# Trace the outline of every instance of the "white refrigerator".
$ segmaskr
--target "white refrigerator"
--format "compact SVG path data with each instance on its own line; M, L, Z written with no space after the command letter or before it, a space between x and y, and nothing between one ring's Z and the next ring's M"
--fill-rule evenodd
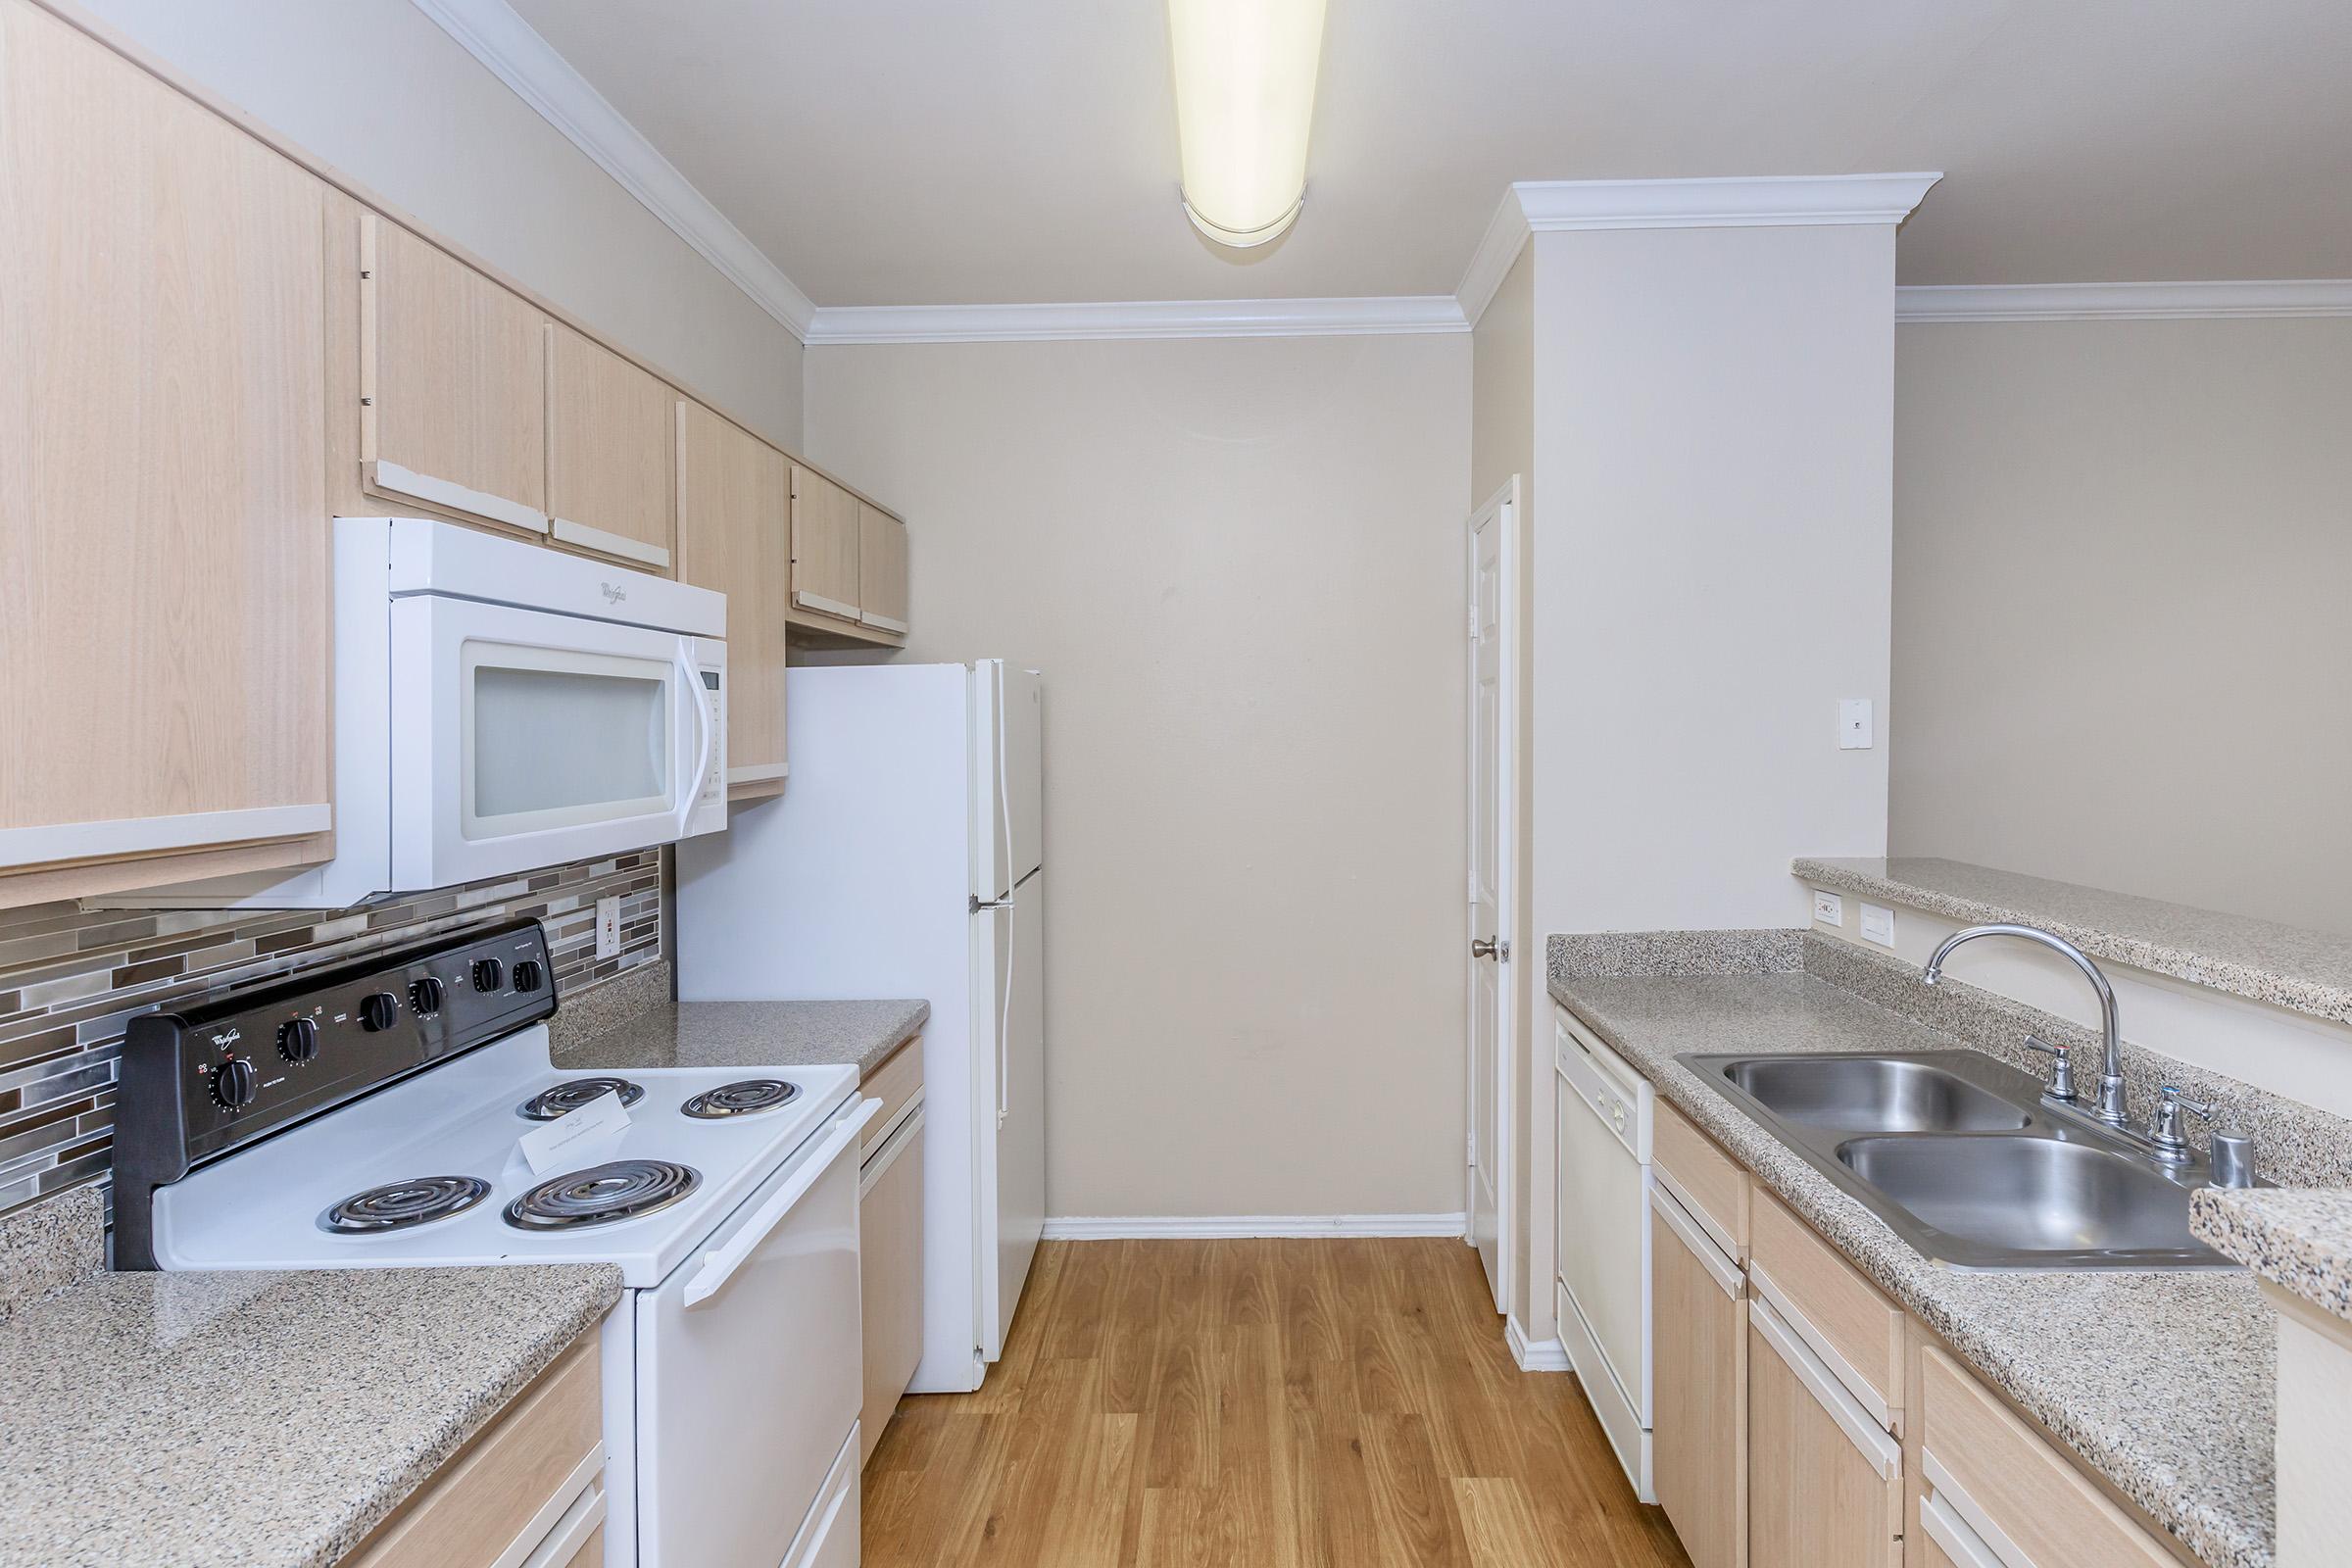
M971 1392L1000 1355L1042 1231L1045 1205L1042 812L1042 681L1039 673L987 660L973 664L794 667L787 672L789 783L781 799L735 809L727 832L684 841L677 850L677 986L682 1000L925 998L933 1008L923 1036L926 1120L923 1352L910 1389L919 1393Z

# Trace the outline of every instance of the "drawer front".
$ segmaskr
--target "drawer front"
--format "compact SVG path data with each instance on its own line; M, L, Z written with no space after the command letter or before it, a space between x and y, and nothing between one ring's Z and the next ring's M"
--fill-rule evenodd
M480 1439L426 1486L375 1539L347 1560L347 1568L489 1568L528 1531L601 1444L602 1414L598 1337L593 1335L573 1349Z
M1653 1164L1685 1206L1726 1252L1744 1263L1750 1240L1750 1181L1745 1171L1661 1097L1654 1108Z
M861 1159L869 1157L884 1144L923 1086L923 1039L918 1035L899 1047L884 1062L861 1080L860 1089L865 1098L881 1100L882 1108L867 1125L861 1148Z
M1769 1300L1881 1425L1892 1430L1901 1404L1903 1312L1805 1224L1769 1195L1756 1193L1751 1202L1750 1276L1755 1292Z
M2177 1559L2033 1429L1944 1353L1931 1346L1922 1352L1922 1470L1937 1496L2011 1568L2172 1568Z

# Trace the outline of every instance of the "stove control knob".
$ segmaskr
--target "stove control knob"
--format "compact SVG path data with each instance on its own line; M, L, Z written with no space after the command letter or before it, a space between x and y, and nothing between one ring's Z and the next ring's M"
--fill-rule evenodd
M476 992L495 992L504 985L504 966L501 960L495 957L484 957L474 960L471 966L471 983Z
M277 1053L288 1063L308 1062L316 1058L318 1049L318 1031L315 1019L305 1017L291 1020L279 1027L276 1037Z
M399 1011L398 1000L389 992L370 994L363 999L360 1007L361 1020L364 1028L370 1032L379 1032L389 1028L396 1022Z
M415 981L410 988L410 1000L415 1010L421 1015L435 1014L441 1009L444 998L443 981L431 976L426 976Z
M537 991L544 983L544 969L539 961L532 959L519 959L513 965L514 988L519 993L529 993Z
M242 1058L229 1058L219 1063L212 1074L211 1087L215 1102L227 1110L243 1109L254 1102L258 1089L258 1071L250 1060Z

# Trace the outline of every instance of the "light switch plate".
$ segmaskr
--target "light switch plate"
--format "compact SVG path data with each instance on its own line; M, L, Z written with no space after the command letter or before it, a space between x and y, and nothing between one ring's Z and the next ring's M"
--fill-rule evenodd
M1871 749L1874 744L1873 703L1867 699L1842 700L1839 705L1839 749Z
M596 906L596 957L601 960L617 956L620 946L619 915L620 898L616 895L600 898Z
M1816 921L1842 927L1842 897L1838 893L1819 890L1814 890L1812 907L1813 917Z
M1889 908L1865 903L1860 907L1860 931L1865 940L1890 948L1894 947L1894 912Z

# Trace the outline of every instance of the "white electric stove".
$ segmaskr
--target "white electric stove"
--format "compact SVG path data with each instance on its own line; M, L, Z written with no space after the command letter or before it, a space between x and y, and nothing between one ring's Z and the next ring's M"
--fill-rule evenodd
M543 1020L553 1007L543 934L527 922L138 1021L126 1046L119 1111L117 1266L185 1270L462 1266L607 1262L622 1269L624 1295L603 1327L605 1456L601 1493L608 1568L833 1568L858 1562L858 1417L861 1396L857 1202L859 1133L880 1103L858 1098L854 1068L666 1069L588 1074L554 1069ZM535 1169L523 1145L531 1134L543 1148ZM584 1477L583 1509L600 1483Z

